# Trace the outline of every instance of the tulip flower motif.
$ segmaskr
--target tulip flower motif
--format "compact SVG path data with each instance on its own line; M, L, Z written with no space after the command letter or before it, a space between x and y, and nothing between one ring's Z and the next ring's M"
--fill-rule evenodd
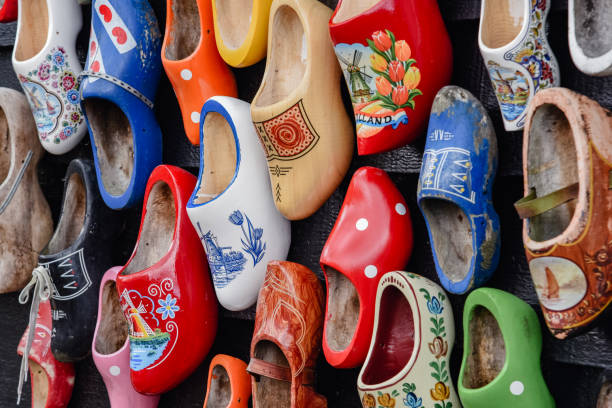
M373 39L377 49L383 52L384 52L390 49L392 45L392 40L388 34L380 30L373 33L372 36Z
M363 396L362 400L362 404L363 408L375 408L376 406L376 400L374 396L374 395L367 393Z
M399 82L403 80L405 74L405 70L404 65L401 61L392 61L389 63L388 70L389 76L393 82Z
M396 401L395 400L389 393L381 394L378 398L378 403L385 408L394 408L395 406Z
M398 60L404 62L409 60L411 56L411 50L409 46L405 40L400 40L395 42L395 53Z
M436 359L446 356L446 355L448 351L448 343L439 336L438 336L434 338L434 340L430 343L428 343L429 348L430 352L434 355Z
M263 228L255 228L247 215L243 215L240 211L235 210L228 218L231 223L242 228L244 239L241 239L244 251L251 255L253 262L253 266L260 262L264 255L265 255L266 243L262 242ZM247 222L247 230L245 230L244 221L245 217Z
M407 101L409 97L409 89L404 86L398 86L393 89L392 94L392 100L394 104L400 106L404 105Z
M430 390L431 397L435 400L439 401L443 401L449 398L450 394L450 388L442 382L437 382L434 387L434 388Z
M402 389L406 396L403 400L404 406L410 408L423 408L422 402L422 398L420 398L415 394L416 390L416 387L414 383L404 383Z
M420 71L417 67L413 66L406 71L403 81L404 81L404 85L409 89L415 89L418 85L420 82L421 76Z
M378 54L374 54L370 55L371 65L375 70L380 71L386 71L388 66L387 60L382 56Z
M390 82L385 78L381 76L376 78L376 87L379 94L384 96L388 96L392 91L392 86Z

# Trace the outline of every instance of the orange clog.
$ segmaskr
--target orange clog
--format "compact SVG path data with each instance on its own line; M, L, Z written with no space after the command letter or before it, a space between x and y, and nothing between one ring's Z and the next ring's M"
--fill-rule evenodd
M206 408L216 407L231 408L247 408L251 392L251 378L248 372L246 363L237 358L222 354L218 354L212 359L209 370L206 398L203 407Z

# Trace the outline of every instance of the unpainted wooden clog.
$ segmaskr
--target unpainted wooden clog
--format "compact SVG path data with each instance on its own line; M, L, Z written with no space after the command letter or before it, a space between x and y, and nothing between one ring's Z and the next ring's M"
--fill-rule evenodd
M274 200L279 211L289 220L298 220L308 217L320 208L338 186L348 169L353 151L352 127L344 109L339 88L340 73L325 24L332 12L328 7L316 0L276 0L270 10L268 45L269 54L262 83L251 105L252 118L267 155Z
M251 379L247 370L247 364L241 360L237 358L222 354L218 354L212 359L209 370L207 387L207 391L204 403L203 408L247 408L251 394Z
M612 4L604 1L595 2L586 0L568 0L568 26L569 48L574 63L579 70L588 75L601 76L607 76L612 75L612 36L609 32L612 28Z
M0 23L5 23L12 22L16 20L18 16L18 0L4 0L0 7Z

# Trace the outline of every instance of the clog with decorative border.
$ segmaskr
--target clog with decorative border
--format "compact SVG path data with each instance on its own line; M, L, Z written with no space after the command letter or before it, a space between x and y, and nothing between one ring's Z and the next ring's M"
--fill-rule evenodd
M491 408L491 401L495 401L495 406L501 408L513 408L521 406L533 408L555 408L555 403L545 383L540 366L540 358L542 347L542 337L539 321L535 312L528 304L510 293L490 288L480 288L470 293L465 303L463 317L464 347L463 359L458 382L459 395L465 408Z
M403 402L404 406L414 408L426 407L449 408L461 408L450 374L449 363L455 337L454 319L450 302L443 289L428 279L412 273L397 271L386 273L380 281L377 289L374 329L367 358L358 376L357 386L363 407L372 407L380 406L389 407L398 406Z
M187 212L195 229L199 234L208 259L218 300L222 306L229 310L244 310L255 303L266 272L268 261L286 259L291 240L290 222L279 213L274 204L265 155L255 133L249 111L249 104L238 99L227 97L213 97L204 104L201 115L200 166L199 178L187 205ZM213 196L208 191L214 183L210 174L221 174L227 171L226 183L222 184ZM222 158L219 146L228 146L234 153L232 158Z
M223 61L216 46L211 5L216 0L197 0L194 6L186 7L185 4L190 2L183 0L167 0L167 13L166 32L161 52L164 69L173 87L181 109L185 132L190 142L195 145L199 144L200 113L202 104L211 97L223 95L237 97L237 87L233 74ZM196 37L191 33L199 28L199 32Z
M209 370L206 396L203 407L242 408L247 408L251 393L251 379L249 374L246 370L248 365L240 359L226 355L218 354L212 359Z
M610 21L612 21L612 8L604 2L591 2L583 0L568 0L568 32L570 52L575 65L579 70L588 75L601 76L607 76L612 75L612 37L610 33Z
M100 192L106 204L112 209L120 209L134 205L142 199L148 178L153 169L162 162L162 135L153 111L153 104L161 71L160 49L161 36L155 15L147 0L94 0L92 7L92 18L88 58L82 75L81 96L81 105L87 120Z
M4 0L3 4L0 7L0 23L5 23L12 22L16 20L18 16L18 0Z
M57 1L45 0L18 0L18 21L15 47L12 56L12 64L30 105L37 127L39 139L45 150L53 154L64 154L76 146L86 134L87 130L80 105L79 84L79 75L82 70L75 48L77 36L82 26L82 11L76 0Z
M156 408L159 401L159 395L147 396L135 391L130 380L130 356L128 334L128 324L121 309L119 294L116 285L116 278L122 267L113 267L106 272L101 280L98 310L98 318L92 344L92 355L94 363L101 375L106 387L111 407L116 408Z
M351 368L362 364L367 354L374 322L374 309L378 282L385 272L404 268L410 257L413 244L412 224L406 203L402 195L385 171L372 167L362 167L355 172L349 185L340 213L323 249L320 260L321 266L325 274L327 286L327 307L323 337L323 350L328 363L337 368Z
M129 325L130 357L130 377L135 390L144 394L161 394L173 388L190 375L200 364L210 349L216 334L218 313L217 304L209 276L205 255L196 232L190 223L185 208L190 194L196 183L196 178L186 171L174 166L160 165L151 174L146 190L141 224L137 243L130 259L117 276L116 282L120 297L121 307Z
M443 287L451 293L462 294L483 284L493 274L499 262L500 244L500 222L492 202L492 189L497 167L497 141L493 125L485 109L473 95L464 89L454 86L449 86L441 89L434 101L432 109L417 193L417 200L426 222L437 273Z

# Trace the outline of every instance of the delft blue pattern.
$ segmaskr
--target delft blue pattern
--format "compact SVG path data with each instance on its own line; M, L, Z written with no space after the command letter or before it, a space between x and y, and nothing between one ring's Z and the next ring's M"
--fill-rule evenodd
M253 266L257 265L265 255L266 243L262 242L263 228L254 228L246 213L244 217L240 211L235 211L230 215L229 219L233 224L242 228L244 239L240 239L243 245L243 249L253 258ZM244 218L246 218L247 223L248 235L245 230L244 225Z

